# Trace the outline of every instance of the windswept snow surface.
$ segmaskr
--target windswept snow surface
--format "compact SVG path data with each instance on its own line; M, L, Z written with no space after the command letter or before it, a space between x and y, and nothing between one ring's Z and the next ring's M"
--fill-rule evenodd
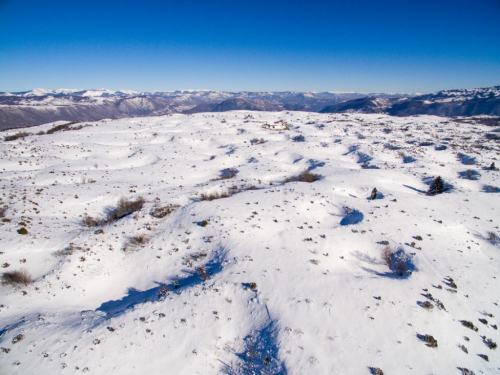
M484 342L500 342L500 277L500 246L487 232L499 234L500 188L499 171L484 169L499 158L499 141L485 137L489 127L430 116L400 118L378 115L237 111L217 114L175 115L92 122L80 129L35 136L53 123L27 129L33 135L0 144L1 206L8 206L0 225L2 272L27 269L35 281L27 286L0 286L0 374L371 374L378 368L386 374L461 374L460 368L484 374L500 373L499 349L490 349ZM135 199L141 195L147 201L140 210L109 224L88 228L81 223L85 214L102 219L122 197ZM449 189L436 197L425 194L432 179L440 174ZM313 182L283 182L307 170L321 178ZM383 262L382 251L387 244L396 253L389 265ZM158 219L151 212L173 204L170 214ZM126 246L137 234L146 236L146 245ZM202 201L202 196L227 192L231 197ZM283 119L290 130L273 130L272 125ZM427 347L424 335L432 335L439 346ZM397 262L404 262L408 270L399 275ZM478 331L463 326L459 321L470 321ZM369 199L375 186L381 199ZM17 233L22 226L28 230L27 236ZM474 164L463 164L465 154Z

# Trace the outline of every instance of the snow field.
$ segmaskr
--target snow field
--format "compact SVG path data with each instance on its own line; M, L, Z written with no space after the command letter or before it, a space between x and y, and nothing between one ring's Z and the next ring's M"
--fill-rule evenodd
M269 373L280 374L370 374L370 367L382 369L385 374L460 373L458 366L479 373L500 373L499 351L487 348L481 335L498 342L499 244L487 239L487 231L498 232L499 195L486 192L485 186L500 187L497 171L483 169L499 158L499 143L483 138L488 126L429 116L402 118L377 115L237 111L218 114L177 115L92 122L85 128L0 143L0 178L2 205L8 206L0 231L2 242L0 263L6 265L4 272L27 268L35 281L27 286L1 286L0 372L22 374L82 373L227 374ZM141 196L147 201L140 210L107 225L87 229L81 222L85 214L102 219L122 197L133 199ZM410 257L415 269L400 276L382 261L383 240ZM437 196L425 196L430 180L439 175L453 188ZM322 177L313 183L283 181L308 169ZM151 211L171 204L179 207L161 219L150 216ZM268 130L261 126L284 120L291 130ZM428 348L418 335L429 335L438 340L438 348ZM217 192L233 194L226 198L204 201L201 195ZM126 247L135 235L144 235L147 242L142 246ZM458 174L470 169L480 173L478 180L470 180ZM464 166L458 152L476 158L476 164ZM463 326L459 320L469 320L478 328L477 332ZM28 129L32 133L50 128L51 124ZM375 186L381 199L368 200ZM424 301L431 301L433 309L420 307ZM28 229L28 235L17 234L20 227ZM234 169L235 175L227 179L227 169ZM416 159L405 163L402 154ZM21 341L12 343L18 334L24 335ZM304 142L292 141L301 134ZM489 362L477 355L488 355ZM458 286L453 288L447 276Z

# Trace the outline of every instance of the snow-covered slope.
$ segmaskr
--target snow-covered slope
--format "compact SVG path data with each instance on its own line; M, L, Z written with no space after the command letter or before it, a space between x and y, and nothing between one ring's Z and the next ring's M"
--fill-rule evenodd
M498 342L500 245L488 231L498 235L500 172L486 168L498 160L500 148L491 127L430 116L400 118L378 115L238 111L232 112L123 119L67 125L66 131L43 133L63 123L42 125L28 130L32 135L0 143L0 178L2 206L8 207L0 226L2 272L27 269L35 281L27 286L0 286L0 372L7 374L91 373L96 374L371 374L422 374L461 374L460 368L484 374L500 373L500 352L485 345ZM97 220L111 213L121 197L135 200L141 195L146 201L140 210L110 223L85 228L82 219L88 215ZM439 174L450 189L436 196L425 195L431 180ZM304 170L321 178L311 183L293 181ZM388 267L382 255L386 246L393 251ZM214 193L230 195L222 199L202 200ZM438 341L435 348L426 345L426 334ZM369 200L373 187L378 190L377 200ZM463 326L460 321L470 321L477 331ZM17 233L26 227L28 235Z

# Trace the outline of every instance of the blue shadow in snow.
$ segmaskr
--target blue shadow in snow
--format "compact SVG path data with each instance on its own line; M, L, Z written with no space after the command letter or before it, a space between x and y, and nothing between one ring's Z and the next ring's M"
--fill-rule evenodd
M105 312L108 318L119 316L135 306L135 305L144 303L158 301L161 297L159 293L160 288L168 287L171 292L179 291L203 283L208 278L218 273L223 269L222 265L223 261L223 255L219 255L205 265L204 272L200 274L198 273L189 273L186 277L175 280L170 284L156 282L158 286L147 290L141 291L134 288L129 288L126 295L122 299L105 302L95 310Z
M372 160L374 159L370 155L360 152L358 152L358 159L357 163L360 164L366 164Z
M357 210L352 210L347 208L345 209L346 213L346 216L340 221L340 225L344 226L348 225L352 225L360 223L364 218L364 216L361 212Z
M319 162L313 159L310 159L308 162L310 166L308 169L311 170L313 170L317 168L322 167L325 165L325 162Z
M465 170L467 171L458 172L460 178L465 179L472 180L476 180L477 182L481 176L481 175L478 171L474 170Z
M405 164L415 162L417 161L417 159L411 156L404 155L403 158L403 163Z
M261 329L252 331L243 339L245 343L245 348L243 352L234 354L240 359L240 362L232 366L225 365L223 372L229 375L264 374L283 375L287 375L287 371L284 365L279 359L279 347L277 341L277 330L272 319L268 324Z
M476 158L462 153L458 153L457 156L460 160L462 164L466 165L470 165L477 164L477 160Z
M378 200L386 198L385 197L385 195L379 191L377 191L377 195L376 199L373 200ZM366 198L368 199L366 200L372 200L371 196Z
M500 188L494 186L488 185L484 185L482 191L486 193L500 193Z
M416 188L412 187L408 185L402 185L405 187L420 193L424 194L428 193L426 191L420 190Z
M358 146L354 146L356 145L352 146L349 146L348 150L349 151L342 155L344 156L349 155L349 154L357 151L358 150ZM338 140L339 142L342 140ZM336 141L337 143L337 140Z

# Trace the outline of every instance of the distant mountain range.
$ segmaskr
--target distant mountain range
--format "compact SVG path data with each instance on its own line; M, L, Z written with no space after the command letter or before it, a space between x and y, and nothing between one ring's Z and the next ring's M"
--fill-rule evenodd
M458 116L491 115L500 116L500 86L486 88L462 90L449 90L443 91L433 94L420 95L409 98L384 98L373 96L364 97L328 106L318 112L324 113L354 112L365 113L383 113L395 116L407 116L424 114L429 115L452 117Z
M138 92L127 90L90 90L60 89L54 90L36 89L24 92L0 93L0 130L32 126L59 120L72 121L94 121L106 118L114 118L163 115L173 113L221 112L233 110L276 111L306 111L328 113L350 112L369 113L384 113L396 116L405 116L423 114L443 116L500 115L500 86L486 88L442 91L434 94L419 95L386 93L324 92L237 92L239 93L195 90L164 92Z

